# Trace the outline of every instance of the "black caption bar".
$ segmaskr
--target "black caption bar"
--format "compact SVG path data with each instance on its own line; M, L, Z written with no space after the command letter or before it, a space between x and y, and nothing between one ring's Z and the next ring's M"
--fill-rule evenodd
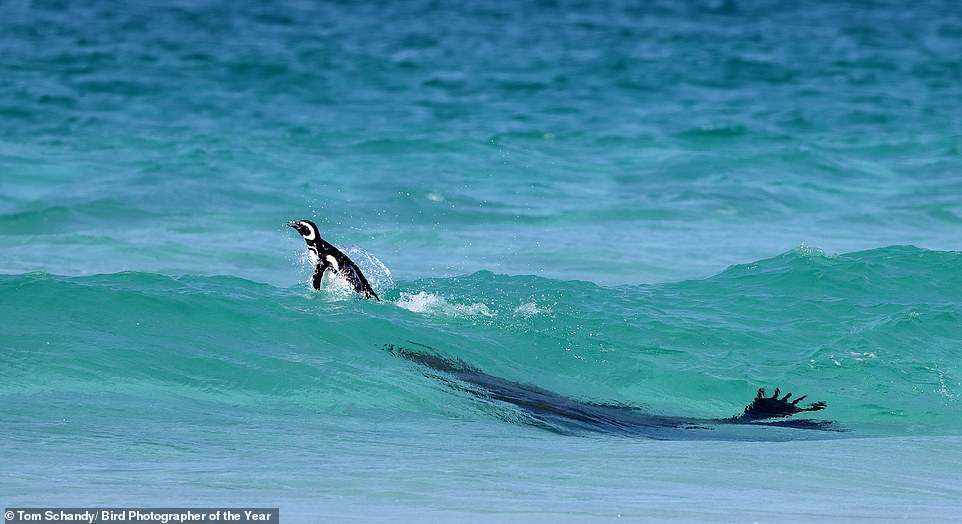
M157 524L205 523L250 524L279 524L279 508L274 508L6 508L4 512L4 524L49 523L75 523L98 524L114 523Z

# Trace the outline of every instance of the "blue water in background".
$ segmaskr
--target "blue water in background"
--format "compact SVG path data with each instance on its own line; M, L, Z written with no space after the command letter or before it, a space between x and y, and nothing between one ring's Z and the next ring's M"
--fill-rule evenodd
M558 521L613 517L698 520L957 519L962 515L962 297L962 8L955 1L790 3L752 1L443 3L395 2L0 2L0 483L0 505L279 505L285 521L356 518ZM627 403L660 414L722 418L738 413L760 387L779 387L829 402L821 415L848 430L827 440L801 432L772 432L774 442L654 441L607 435L562 436L525 425L515 407L480 401L377 349L413 339L492 373L591 401ZM302 242L284 222L307 217L365 268L385 302L365 302L330 289L309 291Z

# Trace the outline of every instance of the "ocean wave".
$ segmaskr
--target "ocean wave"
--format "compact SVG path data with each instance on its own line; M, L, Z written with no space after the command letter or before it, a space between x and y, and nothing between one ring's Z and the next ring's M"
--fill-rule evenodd
M956 414L962 391L962 372L957 355L962 305L955 292L962 283L962 254L897 246L830 256L812 248L799 248L772 258L736 266L706 279L659 284L610 287L530 276L507 276L484 271L452 278L397 281L380 303L350 296L334 301L320 300L305 284L284 288L228 276L173 276L133 272L75 277L36 273L0 276L0 379L0 389L6 393L102 391L153 396L157 391L227 403L293 402L323 411L342 412L346 406L398 406L435 412L451 392L431 379L377 351L386 344L426 343L444 354L477 365L493 375L533 383L573 397L648 406L656 412L730 416L757 387L778 385L808 392L830 403L826 415L856 428L876 424L882 411L890 434L913 431L962 433Z

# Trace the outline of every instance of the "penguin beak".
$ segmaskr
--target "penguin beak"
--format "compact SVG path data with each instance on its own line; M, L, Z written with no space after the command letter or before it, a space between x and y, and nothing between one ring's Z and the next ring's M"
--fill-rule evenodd
M297 222L292 220L287 222L287 226L290 227L297 229L298 225Z

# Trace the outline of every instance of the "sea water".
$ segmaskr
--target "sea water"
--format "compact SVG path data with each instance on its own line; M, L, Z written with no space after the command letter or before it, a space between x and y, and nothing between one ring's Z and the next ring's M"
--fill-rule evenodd
M279 506L283 522L360 519L569 521L605 518L749 521L893 519L950 520L962 516L962 11L955 1L798 3L750 1L313 2L137 2L12 0L0 3L0 506ZM537 427L514 405L485 400L381 348L422 343L495 375L585 401L624 404L655 414L718 419L738 414L761 386L828 402L815 418L834 421L840 432L772 429L744 440L704 438L663 441L596 432L556 434ZM383 301L365 301L332 287L311 291L302 240L284 223L308 217L367 272Z

